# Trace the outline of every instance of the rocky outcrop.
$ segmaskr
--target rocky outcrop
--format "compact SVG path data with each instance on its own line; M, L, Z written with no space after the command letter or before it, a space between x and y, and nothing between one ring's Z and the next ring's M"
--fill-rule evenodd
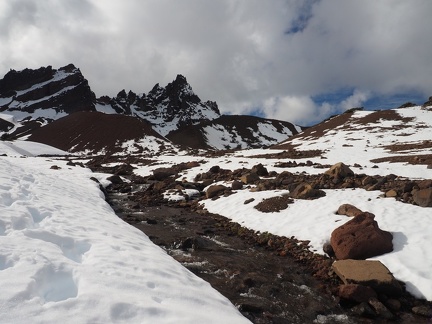
M20 117L31 116L31 114L40 109L52 109L56 112L52 115L63 113L68 114L79 111L95 111L95 103L96 99L81 71L72 64L56 69L50 66L41 68L36 70L28 69L20 71L11 70L0 81L0 96L2 104L0 107L0 111L7 111L8 113L21 112Z
M384 231L379 228L377 223L374 219L374 215L366 212L356 216L351 220L334 230L331 235L331 245L335 254L337 259L341 260L346 259L365 259L393 251L392 236L390 232Z
M105 110L110 107L117 113L135 116L146 120L152 124L154 129L164 137L171 131L179 128L196 124L203 121L212 120L219 117L220 113L217 104L212 101L203 102L194 92L184 76L178 74L176 79L165 87L156 84L148 94L145 93L138 95L131 91L127 92L124 90L120 91L115 98L102 97L98 99L98 104L101 110Z
M431 109L432 107L432 96L430 96L428 100L428 101L425 102L422 106L423 109Z

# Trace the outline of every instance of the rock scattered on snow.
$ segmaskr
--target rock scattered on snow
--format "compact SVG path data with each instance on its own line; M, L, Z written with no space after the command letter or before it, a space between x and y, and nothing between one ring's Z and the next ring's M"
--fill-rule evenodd
M345 178L349 176L353 176L355 174L354 173L348 166L341 162L340 162L334 165L328 170L324 173L329 175L335 180L340 180Z
M337 211L336 214L341 215L345 215L350 217L354 217L359 215L364 212L361 211L361 210L354 206L350 204L344 204L340 206Z
M370 213L366 212L356 216L346 223L334 230L331 235L331 243L337 259L341 260L346 259L365 259L393 251L393 246L392 242L393 236L390 232L384 231L379 228L377 223L374 219L375 216Z

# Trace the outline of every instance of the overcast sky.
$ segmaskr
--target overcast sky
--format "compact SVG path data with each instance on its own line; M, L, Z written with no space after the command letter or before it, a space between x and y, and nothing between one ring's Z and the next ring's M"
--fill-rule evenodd
M51 65L56 68L72 63L79 67L97 96L108 95L113 96L123 89L146 94L157 83L163 86L175 79L177 74L184 75L200 99L217 101L222 113L241 114L256 114L270 118L286 120L302 125L310 124L352 107L395 106L416 98L422 104L432 93L432 0L424 0L181 0L0 0L0 78L12 68L16 70Z

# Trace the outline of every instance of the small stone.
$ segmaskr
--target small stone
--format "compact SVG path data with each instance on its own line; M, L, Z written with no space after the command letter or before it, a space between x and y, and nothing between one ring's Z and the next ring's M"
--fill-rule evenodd
M385 301L385 305L391 310L395 312L398 312L400 310L401 306L401 302L399 300L395 299L389 299Z
M350 204L342 204L338 209L336 213L339 215L344 215L352 217L356 216L362 213L362 211L356 207Z
M419 315L425 317L432 318L432 308L427 306L416 306L412 308L412 312L417 315Z
M260 179L258 175L255 173L249 173L244 175L239 179L245 184L252 184Z
M390 198L398 197L396 196L398 195L397 192L393 189L390 190L385 193L385 197Z
M236 180L232 182L231 187L232 190L239 190L243 188L243 183L239 181Z
M253 198L251 198L246 200L245 199L244 204L248 204L254 201L256 199Z
M328 256L332 257L336 256L335 255L334 251L330 243L328 242L327 242L323 244L323 250Z
M363 302L351 308L351 311L355 314L364 317L373 318L377 316L377 315L373 309L365 302Z
M380 302L376 297L373 297L369 299L369 303L380 317L387 319L393 319L394 317L393 313L390 312L385 306L385 305Z

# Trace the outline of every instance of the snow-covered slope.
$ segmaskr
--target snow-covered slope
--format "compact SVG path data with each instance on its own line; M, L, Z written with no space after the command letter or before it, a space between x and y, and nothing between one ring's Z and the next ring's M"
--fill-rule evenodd
M288 149L293 147L297 150L320 150L326 163L336 163L342 161L349 165L360 164L364 169L375 167L372 173L385 175L390 173L394 166L405 166L391 173L411 178L415 174L414 165L405 165L410 162L416 165L423 165L423 178L430 174L430 170L426 169L426 165L432 165L432 110L419 106L402 108L383 111L356 111L340 115L309 129L273 148Z
M240 149L264 147L276 144L301 131L301 128L288 122L262 118L253 116L224 115L216 119L188 127L184 127L170 133L167 137L173 142L180 145L194 148L223 150L230 149Z
M105 201L97 183L89 178L97 176L103 184L106 175L94 174L82 167L67 165L65 161L19 156L19 149L12 154L10 146L0 141L0 153L9 155L0 157L0 246L0 322L5 323L222 323L244 323L248 322L229 301L213 289L209 284L198 278L166 254L163 250L151 243L147 236L119 219ZM45 152L40 146L28 145L27 152L32 154ZM47 154L53 150L44 150Z

